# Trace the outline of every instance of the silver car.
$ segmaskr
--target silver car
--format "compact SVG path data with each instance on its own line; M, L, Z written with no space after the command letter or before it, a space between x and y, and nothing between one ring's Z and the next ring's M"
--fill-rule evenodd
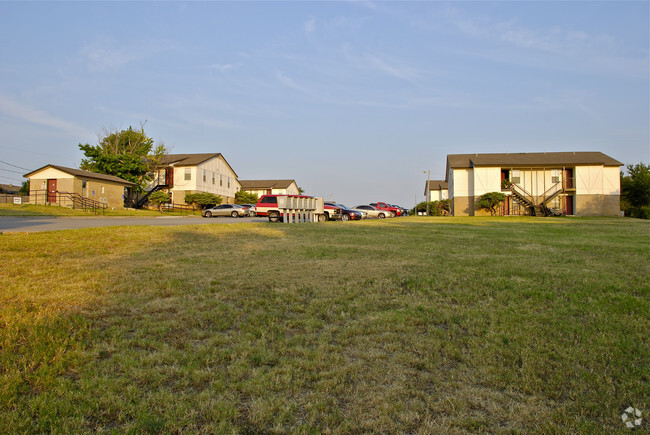
M234 218L238 217L242 217L247 215L247 210L239 205L233 204L223 204L210 208L206 209L202 211L202 216L207 218L221 216L229 216Z
M352 208L358 211L367 213L367 218L376 218L383 219L389 217L393 217L392 213L388 212L384 210L380 210L370 205L358 205Z

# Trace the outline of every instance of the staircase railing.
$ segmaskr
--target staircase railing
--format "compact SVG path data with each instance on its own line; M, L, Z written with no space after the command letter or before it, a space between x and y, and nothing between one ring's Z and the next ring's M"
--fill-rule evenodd
M34 203L39 204L43 203L56 204L60 206L68 206L71 204L73 209L82 209L85 211L91 211L96 214L100 212L104 214L108 204L85 197L78 193L59 191L49 192L46 190L43 191L32 191L31 193L34 197Z

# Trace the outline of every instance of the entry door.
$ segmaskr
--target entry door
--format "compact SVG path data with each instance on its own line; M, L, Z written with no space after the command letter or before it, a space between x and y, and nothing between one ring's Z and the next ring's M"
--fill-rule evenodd
M564 197L564 210L563 210L565 215L573 215L574 213L574 206L573 208L574 197L570 195Z
M171 186L172 188L174 183L173 178L174 172L174 168L166 168L165 171L165 185L171 188Z
M563 173L564 179L564 188L569 189L570 189L574 188L573 175L573 169L569 168L564 170L564 175Z
M56 202L57 198L57 179L49 179L47 180L48 192L47 201L51 203L52 203Z

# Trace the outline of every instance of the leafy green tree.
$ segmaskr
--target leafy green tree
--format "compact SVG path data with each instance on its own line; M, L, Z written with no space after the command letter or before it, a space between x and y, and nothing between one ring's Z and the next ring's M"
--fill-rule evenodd
M621 209L629 216L647 219L650 219L650 166L641 163L634 165L630 164L626 167L628 175L621 173Z
M199 207L203 209L207 208L211 206L217 205L222 203L222 197L214 194L205 192L199 193L185 194L185 203L190 205L194 208Z
M451 200L445 199L446 200L433 201L429 202L423 201L416 205L415 210L414 208L415 213L424 212L426 213L427 209L429 210L429 216L437 216L448 215L450 212L450 208Z
M238 204L256 204L258 200L259 199L257 194L252 193L241 190L240 190L235 193L235 203Z
M506 198L505 194L498 192L489 192L484 194L479 198L478 205L482 209L489 210L492 216L496 215L499 206Z
M305 191L304 190L303 188L299 187L298 188L298 193L301 195L303 195Z
M29 196L30 192L30 181L28 180L24 181L23 180L21 187L19 191L19 195L25 196Z
M116 176L136 184L140 191L151 178L147 174L160 168L162 159L167 154L167 150L163 144L154 145L154 140L146 135L142 125L138 131L130 126L127 130L108 132L100 140L98 145L78 144L85 157L81 162L80 169Z
M170 203L171 196L168 192L160 191L153 192L149 197L149 202L156 207L162 212L162 204Z

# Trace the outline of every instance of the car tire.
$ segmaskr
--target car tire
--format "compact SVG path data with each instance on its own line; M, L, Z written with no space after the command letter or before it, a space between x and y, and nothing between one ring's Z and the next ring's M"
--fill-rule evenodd
M378 216L379 219L383 219L385 218L385 214L383 213L379 213Z
M238 213L235 211L234 211L231 213L231 217L236 218L238 217Z
M209 218L213 217L212 216L212 213L208 211L208 212L205 213L204 217Z
M277 222L280 220L280 216L279 212L277 212L273 211L275 212L270 212L268 213L268 217L270 222Z
M318 221L321 222L326 222L328 219L327 215L323 214L319 214L318 217Z
M350 219L350 215L346 213L342 215L341 218L342 221L349 221Z

